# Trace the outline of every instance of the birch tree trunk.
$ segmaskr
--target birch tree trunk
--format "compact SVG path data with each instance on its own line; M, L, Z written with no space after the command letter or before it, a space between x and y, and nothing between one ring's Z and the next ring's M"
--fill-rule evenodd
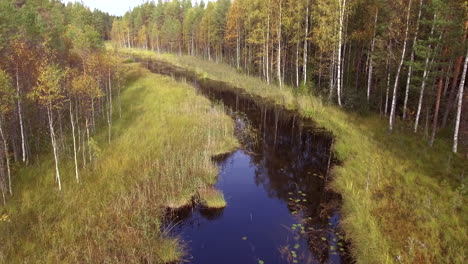
M10 195L13 195L12 189L11 172L10 167L10 163L8 149L8 145L5 134L4 135L2 123L3 116L0 116L0 135L2 139L4 148L4 154L5 156L7 169L8 185Z
M299 40L297 40L296 47L296 62L295 64L296 68L295 66L296 70L295 68L296 76L296 87L299 87Z
M304 42L304 46L303 63L303 82L305 86L307 82L307 73L308 53L308 45L309 17L309 1L311 0L307 0L306 13L306 18Z
M330 70L330 89L329 100L332 101L333 97L334 88L335 84L335 69L336 49L333 49L332 62L332 64Z
M61 192L61 183L60 174L58 166L58 157L56 141L54 128L53 125L53 118L52 107L50 104L47 108L47 110L49 125L50 132L51 142L53 149L54 158L55 162L56 180L58 184L59 189Z
M407 80L406 85L404 102L403 111L403 120L407 119L406 118L407 112L407 107L409 96L409 92L412 75L412 64L414 61L414 47L412 51L411 50L410 60L410 64L409 66ZM416 38L414 41L416 42Z
M389 130L392 131L393 129L395 119L396 111L396 104L398 85L399 77L406 53L407 40L409 28L409 21L412 1L410 0L409 3L407 16L406 27L405 35L402 54L401 57L398 67L395 79L393 94L392 101L390 117L389 122Z
M77 182L78 183L80 182L79 177L78 165L77 156L76 135L75 137L75 127L74 116L72 108L72 100L70 100L70 119L72 130L73 146L74 156L75 170L75 174Z
M342 45L343 39L342 41L343 30L344 16L346 5L346 0L340 0L340 11L339 22L338 43L338 48L337 69L337 89L338 103L340 107L342 106L341 97L342 85L341 64Z
M454 133L454 137L453 152L457 154L458 148L458 137L460 125L461 115L464 90L467 71L468 65L468 49L467 52L465 56L464 66L462 75L459 87L458 96L457 112L456 119L455 129Z
M86 134L88 123L88 119L86 116L85 121L85 126L83 130L82 137L82 154L83 164L83 168L86 168L87 163L86 154L86 143L85 145L86 139Z
M108 74L108 82L109 96L109 101L108 112L109 110L108 117L108 139L110 145L111 137L112 120L113 110L112 93L112 89L111 70L109 65Z
M236 46L236 58L237 68L239 71L240 67L240 30L238 29L236 41L237 41Z
M445 110L442 122L442 127L444 128L446 127L449 115L455 103L451 103L456 100L455 96L456 92L455 92L459 75L461 70L461 66L463 62L463 56L460 56L457 60L453 76L449 97L446 104L447 106ZM462 43L465 43L468 33L468 21L466 21L465 24L465 32Z
M378 8L376 11L374 27L374 33L371 45L371 53L369 56L369 67L368 76L367 99L368 104L370 100L370 98L371 86L373 70L373 60L372 56L374 51L375 45L376 33L378 17Z
M277 63L277 76L280 88L282 88L283 83L282 85L281 65L281 47L282 27L281 28L282 21L282 0L280 0L279 3L279 14L278 33L278 44Z
M430 51L429 52L429 54L426 55L424 70L422 83L420 93L416 118L414 128L414 132L416 133L418 129L419 122L421 111L424 94L426 82L427 80L429 69L430 52ZM432 37L434 30L435 22L436 18L436 14L434 14L433 22L431 30L430 37ZM430 44L429 49L427 50L430 50Z
M23 120L22 111L22 107L20 93L19 74L19 69L20 68L16 67L16 86L17 100L18 114L20 126L21 139L22 153L22 161L25 162L26 162L26 157L25 140L25 136Z
M409 92L412 75L414 58L414 51L416 46L418 34L419 32L419 24L422 11L422 8L423 0L420 0L420 2L418 14L417 18L415 35L413 41L412 49L411 53L409 69L408 68L408 73L406 85L404 102L403 111L403 120L406 120L407 106L409 96Z
M424 70L422 83L420 93L419 99L417 113L414 128L414 132L416 133L418 129L418 126L421 112L423 99L424 95L425 87L427 79L428 74L429 56L428 54L425 61L425 66Z
M267 13L267 31L266 50L266 75L267 83L270 84L270 69L269 52L269 48L270 26L270 11L269 13L270 7L270 1L268 1ZM272 59L273 61L273 58Z

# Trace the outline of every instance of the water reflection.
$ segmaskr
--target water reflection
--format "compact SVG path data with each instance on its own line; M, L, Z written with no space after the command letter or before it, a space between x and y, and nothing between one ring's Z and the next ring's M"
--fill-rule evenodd
M175 78L183 78L193 83L199 92L214 101L222 101L228 112L236 122L236 133L242 144L242 149L231 154L215 158L221 170L217 187L224 192L229 206L223 210L214 211L197 207L172 214L182 223L174 230L190 243L191 263L266 263L339 263L348 262L344 238L338 230L339 216L337 209L340 203L340 197L327 189L326 184L330 168L336 161L331 150L332 138L330 134L316 128L312 121L301 118L293 112L256 98L244 94L221 82L197 78L194 74L157 62L149 62L148 67L153 71L165 74L170 74Z

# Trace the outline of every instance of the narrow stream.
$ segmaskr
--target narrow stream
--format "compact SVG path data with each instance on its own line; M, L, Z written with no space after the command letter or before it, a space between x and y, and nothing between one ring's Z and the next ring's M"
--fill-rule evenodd
M236 122L236 134L243 146L234 152L215 159L220 169L219 179L216 185L224 194L228 204L226 208L216 211L195 207L173 213L171 221L179 223L171 230L173 234L181 236L186 243L189 254L186 260L190 263L206 264L215 263L233 264L250 263L351 263L347 250L346 242L338 226L340 217L339 213L340 197L326 188L330 169L336 163L331 148L333 141L331 134L316 127L312 121L301 118L295 113L255 97L250 96L223 82L197 78L195 74L158 61L144 61L148 68L154 72L167 75L193 84L199 92L213 101L223 103L227 112Z

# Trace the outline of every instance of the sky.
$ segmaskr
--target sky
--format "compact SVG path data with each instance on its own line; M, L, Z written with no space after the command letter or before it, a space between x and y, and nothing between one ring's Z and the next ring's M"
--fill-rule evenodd
M92 9L98 9L104 12L106 12L112 15L122 16L123 15L132 8L142 4L143 3L149 0L61 0L65 3L70 2L83 2L84 4ZM198 0L192 0L192 4L198 2ZM204 1L207 2L207 0Z

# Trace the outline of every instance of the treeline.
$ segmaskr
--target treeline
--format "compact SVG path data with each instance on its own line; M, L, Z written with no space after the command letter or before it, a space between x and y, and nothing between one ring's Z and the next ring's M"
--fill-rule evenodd
M389 130L394 129L396 119L405 120L415 132L423 130L432 146L438 130L452 131L454 142L452 151L457 152L460 132L465 146L468 142L468 97L463 95L467 68L467 53L468 7L463 0L235 0L219 0L215 2L192 4L190 0L180 0L164 1L160 0L156 3L149 2L135 8L113 22L111 38L118 47L150 49L159 52L170 52L204 57L210 60L229 63L250 74L260 75L267 83L275 82L281 87L285 84L294 85L301 94L309 92L325 97L341 106L363 110L373 110L388 118Z
M56 184L61 190L60 159L74 159L76 181L80 183L79 170L88 166L92 159L96 148L92 138L98 124L104 120L111 129L113 111L112 95L118 91L119 72L116 59L104 50L104 39L109 37L113 17L99 11L92 12L81 4L77 3L65 5L57 0L0 0L0 188L4 204L14 192L15 175L12 167L16 168L30 164L39 158L39 154L44 155L46 149L52 149L54 160Z

